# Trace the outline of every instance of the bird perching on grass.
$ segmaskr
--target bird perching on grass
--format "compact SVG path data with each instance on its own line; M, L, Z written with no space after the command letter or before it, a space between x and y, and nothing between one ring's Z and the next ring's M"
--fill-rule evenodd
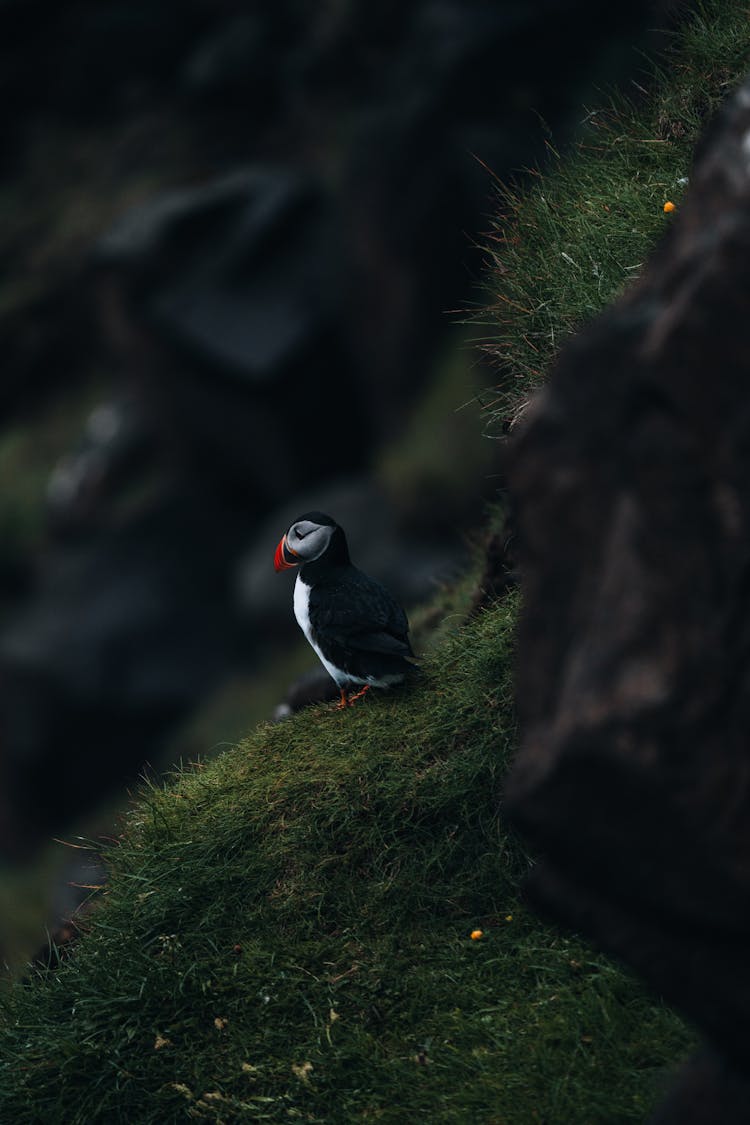
M340 690L339 708L344 708L365 694L371 687L386 688L402 682L416 667L410 661L414 656L408 637L409 627L406 614L392 596L381 584L352 565L344 531L331 517L319 512L308 512L294 521L275 549L274 566L277 572L299 566L294 593L294 613L301 630Z

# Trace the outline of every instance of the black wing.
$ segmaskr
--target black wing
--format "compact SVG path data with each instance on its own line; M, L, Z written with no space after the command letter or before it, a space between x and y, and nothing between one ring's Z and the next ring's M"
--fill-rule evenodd
M378 582L361 572L351 568L355 572L340 576L332 575L328 581L317 584L311 589L310 612L316 628L334 643L353 649L395 657L414 657L408 637L409 627L405 612L386 589Z

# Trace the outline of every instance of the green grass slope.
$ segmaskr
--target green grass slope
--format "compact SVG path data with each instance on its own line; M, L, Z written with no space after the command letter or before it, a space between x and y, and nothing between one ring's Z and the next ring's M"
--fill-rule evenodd
M643 1119L693 1038L678 1018L616 965L529 915L518 896L529 859L503 821L503 775L516 741L511 699L514 597L464 623L443 621L421 680L409 690L367 699L346 714L316 707L279 726L262 726L238 747L141 795L109 856L112 878L73 956L58 970L0 996L0 1123L78 1125L96 1123L308 1121L332 1125L361 1121L504 1125L610 1125ZM694 142L712 108L750 64L748 9L727 0L710 0L681 33L653 96L634 109L620 102L592 115L572 160L558 161L522 191L504 189L492 251L490 338L504 370L496 410L502 419L515 415L566 335L601 307L636 273L666 222L665 199L679 202ZM437 603L433 619L453 612Z
M573 152L560 156L551 145L543 171L533 170L522 186L496 184L498 212L487 239L487 302L474 321L488 328L480 343L497 361L502 374L495 397L488 401L488 412L497 428L512 424L544 377L562 342L605 306L639 273L652 246L675 217L687 185L694 148L712 114L735 85L750 73L750 7L735 0L703 0L672 38L661 68L651 67L647 91L634 87L632 101L618 94L587 112ZM664 213L666 202L675 204L675 212Z
M642 1120L671 1065L690 1045L684 1026L622 971L583 945L541 925L519 902L519 883L530 862L503 822L502 779L515 736L510 700L514 598L483 613L438 647L417 687L367 700L347 713L316 707L281 725L261 727L244 743L202 768L190 768L164 787L149 787L131 814L122 839L110 854L112 881L75 954L57 973L16 988L4 999L0 1037L0 1121L49 1123L222 1121L403 1122L422 1116L430 1122L606 1123Z

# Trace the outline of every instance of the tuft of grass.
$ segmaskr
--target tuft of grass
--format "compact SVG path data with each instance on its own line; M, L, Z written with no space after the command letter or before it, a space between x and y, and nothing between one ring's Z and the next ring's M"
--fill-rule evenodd
M178 773L168 784L146 786L109 858L112 879L73 956L56 972L15 987L0 1000L0 1120L27 1123L236 1121L401 1122L421 1114L427 1121L614 1125L644 1119L669 1071L692 1043L684 1025L627 974L582 943L543 925L524 908L518 889L531 860L503 821L503 777L515 743L511 679L515 597L483 612L438 645L416 686L368 699L346 713L315 706L279 726L262 726L232 751Z
M481 343L500 368L500 383L485 401L491 429L501 430L513 424L544 377L562 342L605 307L640 273L646 257L676 215L664 212L664 202L675 202L677 213L688 182L693 149L707 122L731 88L744 78L750 66L750 7L727 0L704 0L672 38L670 48L658 65L651 64L646 90L638 89L638 101L618 94L588 112L572 152L561 156L550 142L545 167L529 170L522 184L496 184L498 211L487 237L487 307L474 318L489 329Z

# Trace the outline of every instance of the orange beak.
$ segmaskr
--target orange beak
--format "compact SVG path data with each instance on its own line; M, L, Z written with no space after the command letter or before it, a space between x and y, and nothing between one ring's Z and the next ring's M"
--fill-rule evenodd
M287 545L286 536L283 536L276 549L274 559L274 568L276 572L292 568L299 564L294 560L300 558L295 551ZM288 557L293 555L293 560Z

